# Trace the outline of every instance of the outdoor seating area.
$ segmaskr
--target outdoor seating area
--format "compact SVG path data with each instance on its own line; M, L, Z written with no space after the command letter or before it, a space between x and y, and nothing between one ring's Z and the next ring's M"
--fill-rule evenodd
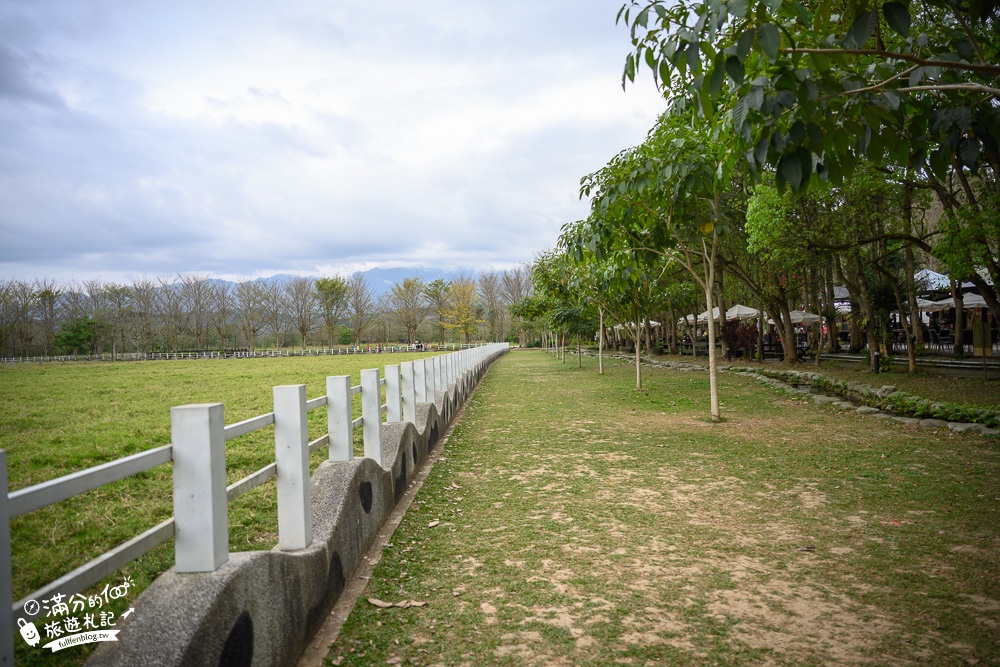
M917 291L916 303L922 325L920 355L987 357L1000 355L1000 332L984 297L975 291L972 283L962 283L959 302L951 292L952 284L948 276L924 268L913 275ZM861 311L857 304L852 305L848 289L834 286L834 320L832 328L819 314L803 309L791 309L788 314L795 331L795 351L800 360L815 352L817 348L826 349L829 335L836 335L842 348L862 352L868 347L861 321L852 325L852 318L861 318ZM742 358L750 354L764 359L784 357L784 350L781 344L782 325L766 312L741 304L737 304L725 310L724 322L753 321L760 340L751 347L744 341L723 341L727 328L731 339L733 327L720 327L716 334L716 347L725 350L727 360ZM708 322L722 323L719 306L705 311L676 319L676 326L681 329L674 347L681 354L708 355L707 328ZM881 311L879 326L880 353L891 355L907 354L909 342L898 311ZM956 335L960 336L960 344L956 349ZM659 331L661 339L670 334Z

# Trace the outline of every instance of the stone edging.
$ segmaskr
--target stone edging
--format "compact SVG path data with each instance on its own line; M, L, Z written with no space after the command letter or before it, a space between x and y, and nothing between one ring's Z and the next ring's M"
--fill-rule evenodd
M1000 435L1000 429L990 425L1000 423L1000 411L936 402L901 391L890 385L877 388L857 382L831 379L817 372L778 369L762 369L720 364L717 370L751 377L770 387L810 397L815 404L825 405L923 428L947 428L955 432L974 432L991 436ZM651 366L683 371L707 371L707 366L686 362L661 361L642 356L641 361ZM956 413L977 421L961 421L919 416L928 414L935 415L949 412ZM607 355L612 358L634 362L633 356Z

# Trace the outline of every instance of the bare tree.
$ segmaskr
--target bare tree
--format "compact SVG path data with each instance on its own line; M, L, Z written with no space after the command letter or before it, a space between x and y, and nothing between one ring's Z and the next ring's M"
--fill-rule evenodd
M349 283L341 276L316 278L315 285L315 297L318 303L323 321L324 332L328 341L331 346L336 343L337 328L347 309L349 290Z
M515 268L503 272L501 278L501 291L507 312L511 313L511 306L520 302L531 294L532 288L530 266L523 264ZM524 320L511 314L511 324L517 330L520 344L524 346L527 342L527 332Z
M94 331L95 335L94 348L98 354L102 353L107 334L109 317L107 300L104 285L101 280L96 278L84 281L83 286L88 316L95 322Z
M156 346L156 335L157 285L153 280L146 277L133 278L131 285L132 299L134 308L135 328L135 334L139 346L143 351L150 353L154 351Z
M190 274L180 277L187 325L195 340L195 348L201 350L203 346L204 336L209 325L213 295L210 282L206 275Z
M35 307L36 312L34 316L38 324L39 330L38 340L40 345L40 353L44 355L50 354L57 322L60 314L61 308L60 300L62 293L54 280L42 278L36 280L34 285L36 294Z
M232 322L237 305L234 290L232 283L220 281L210 286L211 300L211 306L209 316L210 325L218 335L220 348L224 350L229 346L229 342L232 335Z
M404 329L407 343L412 344L414 340L414 334L427 316L428 305L423 293L425 286L422 280L418 278L406 278L400 283L395 284L387 294L388 301L387 308L392 318Z
M488 338L494 342L504 339L506 331L507 311L506 304L502 301L501 278L497 272L489 271L480 273L477 283L479 302L484 310L485 320L488 327Z
M361 272L354 273L349 281L347 309L347 318L354 337L355 344L360 343L364 331L376 315L376 304L374 292Z
M13 350L8 346L8 341L13 337L15 319L14 296L13 297L14 281L10 280L0 280L0 350L4 355Z
M284 347L286 328L288 320L288 306L285 293L281 286L276 283L261 283L261 288L264 301L265 319L275 338L275 347L280 348Z
M285 285L285 295L289 316L295 329L300 334L301 347L304 351L308 335L315 329L319 313L318 311L313 279L302 277L296 277Z
M258 336L265 326L266 322L266 296L264 292L264 285L258 281L244 281L237 284L235 289L236 301L236 319L245 343L249 350L254 351Z
M423 294L427 300L430 312L434 314L439 343L444 341L444 333L446 329L446 313L449 307L451 292L451 283L442 279L436 279L424 287Z
M164 342L169 350L176 352L179 346L180 336L185 327L185 312L181 286L175 283L169 283L163 278L158 278L159 288L157 292L157 310Z
M32 317L37 297L36 290L32 284L23 280L18 280L9 282L6 296L11 328L14 355L31 355L31 347L35 332L32 321Z
M392 327L392 308L390 302L388 293L383 293L377 297L375 307L375 315L369 329L373 329L374 337L377 342L387 342L390 340Z
M132 316L133 310L131 289L128 285L113 283L107 283L103 288L106 314L105 319L107 334L112 346L112 360L126 350L126 341L132 329Z

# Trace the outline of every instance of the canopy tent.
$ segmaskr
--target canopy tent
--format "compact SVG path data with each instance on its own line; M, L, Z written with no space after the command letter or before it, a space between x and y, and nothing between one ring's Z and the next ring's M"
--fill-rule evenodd
M737 320L752 319L759 316L761 312L756 309L739 304L737 304L727 310L725 314L727 320ZM684 318L680 318L677 323L681 324L686 323L690 325L694 323L693 316L689 315ZM697 315L699 323L707 322L709 319L707 310ZM719 315L719 307L714 307L712 313L712 320L717 320Z
M949 276L927 269L923 269L914 274L914 280L917 284L917 290L924 292L950 291L951 287Z
M963 309L987 308L986 300L980 294L964 294L963 301ZM929 307L920 309L929 312L950 310L956 307L954 298L951 297L937 302L929 302Z
M821 320L820 316L806 311L792 310L789 314L793 324L815 324L820 322ZM775 324L774 319L769 319L767 324Z
M622 324L618 324L614 325L613 329L618 330L623 328L632 329L632 323L628 323L624 325ZM660 323L651 319L649 322L650 328L660 327Z
M756 309L739 304L737 304L730 308L726 311L726 320L736 320L753 319L759 316L760 312Z
M678 320L679 325L680 324L686 323L690 325L694 324L694 318L691 314ZM698 322L702 323L709 319L708 316L708 311L706 310L697 315ZM712 319L714 320L718 318L719 314L719 308L714 306Z

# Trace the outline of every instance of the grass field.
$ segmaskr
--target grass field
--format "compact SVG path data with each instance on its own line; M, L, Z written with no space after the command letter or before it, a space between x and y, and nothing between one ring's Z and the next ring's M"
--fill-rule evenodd
M597 376L594 358L562 365L542 352L514 352L495 364L471 401L432 472L391 541L327 660L332 665L925 665L1000 665L1000 439L910 428L897 423L821 407L738 376L720 375L724 423L708 424L708 374L648 369L641 394L633 391L634 369L617 361L610 364L606 376ZM416 601L427 605L384 609L365 600Z
M7 452L9 486L12 491L171 442L169 409L178 404L224 402L226 424L273 411L272 386L284 384L306 384L308 399L324 394L326 376L350 374L355 385L360 383L360 371L429 355L406 354L110 363L22 364L0 368L0 447ZM172 482L170 465L165 465L11 521L14 599L19 598L172 516ZM276 493L273 479L230 504L230 551L270 549L277 543ZM274 461L273 427L227 442L227 483L232 483ZM119 614L159 573L173 565L173 543L164 544L102 583L120 584L129 575L137 586L112 610ZM310 440L326 433L326 410L310 412ZM18 640L18 664L44 663L42 651L29 649ZM85 649L77 648L50 655L48 664L65 664L67 659L83 658ZM325 448L313 454L312 465L317 466L326 456Z

